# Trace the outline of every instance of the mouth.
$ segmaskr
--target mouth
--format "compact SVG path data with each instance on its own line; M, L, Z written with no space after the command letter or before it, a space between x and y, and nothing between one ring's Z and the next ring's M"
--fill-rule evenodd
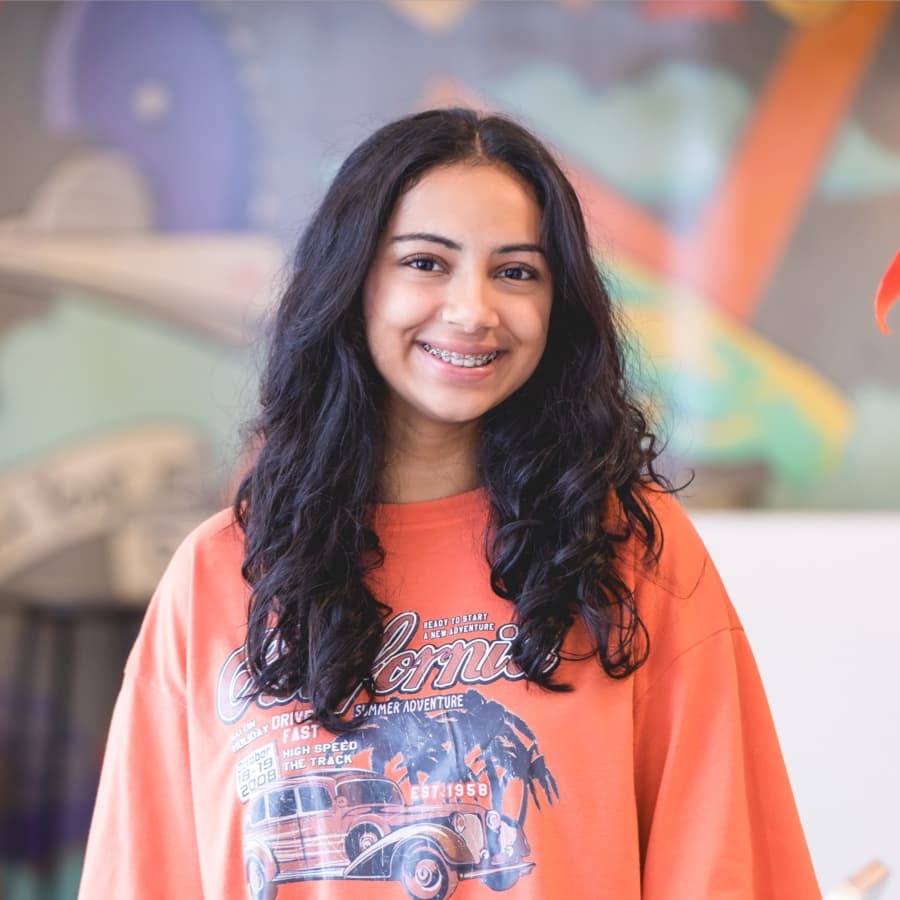
M466 354L441 348L428 343L423 343L422 346L425 351L436 358L457 367L464 368L481 368L487 366L497 358L499 351L494 351L484 354Z

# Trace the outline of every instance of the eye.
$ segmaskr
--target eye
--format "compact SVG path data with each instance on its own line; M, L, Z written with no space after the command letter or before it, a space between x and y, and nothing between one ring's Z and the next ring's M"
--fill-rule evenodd
M417 271L428 272L442 271L443 269L439 261L435 258L431 256L417 256L405 260L403 264Z
M534 280L538 277L537 272L529 267L521 265L513 265L502 268L499 273L501 277L511 280L520 281Z

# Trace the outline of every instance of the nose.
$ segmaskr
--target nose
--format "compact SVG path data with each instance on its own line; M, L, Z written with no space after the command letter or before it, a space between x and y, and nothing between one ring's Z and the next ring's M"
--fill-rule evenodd
M444 323L457 328L463 332L469 334L499 325L499 317L495 302L493 286L489 278L475 276L459 282L449 290L445 298L441 314Z

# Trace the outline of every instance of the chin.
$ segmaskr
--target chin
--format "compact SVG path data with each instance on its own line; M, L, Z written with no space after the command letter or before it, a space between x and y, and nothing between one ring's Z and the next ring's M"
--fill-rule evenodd
M472 423L481 419L487 410L480 410L476 412L460 412L456 413L446 412L432 412L428 416L433 422L450 426L459 426Z
M449 425L462 425L479 420L491 407L482 405L465 407L452 405L440 406L433 406L428 407L424 406L420 407L420 414L434 423Z

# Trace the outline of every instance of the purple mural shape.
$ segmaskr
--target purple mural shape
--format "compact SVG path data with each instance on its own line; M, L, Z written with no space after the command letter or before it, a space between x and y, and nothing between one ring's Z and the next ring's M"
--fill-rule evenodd
M158 3L154 2L110 3L74 2L63 5L44 58L43 99L47 128L54 133L85 133L100 146L125 153L153 187L157 228L175 231L247 229L253 147L251 127L246 115L236 72L213 17L199 5L191 2Z

